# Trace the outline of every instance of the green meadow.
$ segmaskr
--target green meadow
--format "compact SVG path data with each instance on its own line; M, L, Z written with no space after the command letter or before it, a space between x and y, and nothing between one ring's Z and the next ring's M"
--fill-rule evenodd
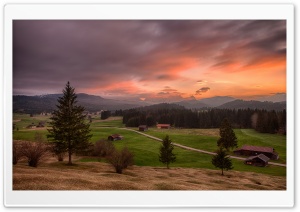
M147 166L160 167L165 166L158 161L159 148L161 143L137 133L123 129L122 117L112 117L106 120L101 120L96 115L92 117L91 129L92 137L91 142L94 142L105 139L112 134L119 134L123 136L123 140L113 141L116 148L121 148L125 146L134 153L134 163L138 166ZM196 148L214 152L217 149L218 129L176 129L164 130L153 128L144 133L161 138L168 134L173 142ZM236 129L235 132L238 139L238 145L241 146L244 144L252 145L269 146L273 146L280 156L280 160L275 162L285 163L286 157L286 137L280 135L262 134L249 129ZM13 120L19 130L13 131L13 138L16 140L28 140L33 141L36 133L40 133L46 141L47 139L47 129L25 129L29 124L41 121L49 121L50 116L37 116L31 117L28 115L22 115L14 114ZM206 154L190 151L175 147L174 151L176 155L176 162L170 165L173 167L178 167L201 168L216 169L211 163L212 156ZM286 176L286 168L277 166L270 165L267 167L258 167L245 165L243 161L232 159L234 170L261 173L279 176ZM95 160L95 158L83 158L82 162Z
M178 143L184 145L195 148L209 151L214 152L217 148L216 144L219 137L219 129L165 129L159 129L153 128L145 133L162 139L167 133L171 139L174 143ZM273 147L280 157L279 160L273 161L279 163L286 163L286 136L282 135L272 134L267 134L259 133L252 129L234 129L238 142L238 147L241 147L246 144L248 145Z

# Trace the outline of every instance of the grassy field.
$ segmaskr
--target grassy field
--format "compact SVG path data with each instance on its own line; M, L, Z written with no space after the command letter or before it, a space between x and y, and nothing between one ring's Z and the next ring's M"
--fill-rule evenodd
M125 139L118 141L114 141L115 147L120 148L126 146L134 153L135 157L134 156L135 165L140 166L163 167L163 165L159 162L158 157L160 142L154 140L133 132L119 128L123 126L121 117L112 117L106 120L101 120L95 117L91 124L91 132L93 135L91 141L95 142L102 139L106 139L109 135L117 133L122 135ZM160 130L153 128L149 128L148 134L161 138L168 134L173 141L187 146L210 151L215 151L217 147L216 144L218 137L219 129L182 129ZM284 164L286 155L285 136L264 134L257 133L252 130L239 129L235 131L238 138L239 146L243 144L259 145L264 146L273 146L280 155L280 162ZM196 168L202 168L216 170L214 166L211 163L212 156L210 155L190 151L175 147L174 151L177 157L176 163L171 164L171 167ZM235 172L238 171L260 173L277 176L286 176L286 168L270 165L264 168L244 165L243 161L232 159ZM28 129L20 127L18 131L14 131L13 136L14 140L34 140L35 133L41 133L43 136L46 141L47 129ZM28 123L35 122L42 120L48 121L49 117L41 116L31 117L23 115L15 115L13 120L16 120L17 126L24 126ZM81 162L96 161L98 159L90 158L83 158Z

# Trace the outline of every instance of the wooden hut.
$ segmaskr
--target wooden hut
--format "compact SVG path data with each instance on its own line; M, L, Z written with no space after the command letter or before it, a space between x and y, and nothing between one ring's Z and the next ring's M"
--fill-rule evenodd
M147 125L141 125L137 128L139 128L139 131L147 131L148 129Z
M265 167L268 163L268 162L270 159L266 156L263 154L259 154L259 155L248 157L244 162L245 164L250 165Z
M124 137L118 134L114 134L109 136L108 135L108 140L111 141L122 140L123 138Z

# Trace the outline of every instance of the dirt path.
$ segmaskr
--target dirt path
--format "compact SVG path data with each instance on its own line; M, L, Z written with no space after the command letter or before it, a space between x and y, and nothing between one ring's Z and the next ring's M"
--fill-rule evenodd
M190 147L186 146L176 143L172 142L173 145L187 150L194 151L206 154L212 155L216 155L216 153L203 150ZM125 128L120 128L130 131L135 132L142 135L157 141L162 142L162 139L143 133L142 132L131 129ZM268 164L277 166L286 167L286 164L275 163L273 162L269 162ZM230 156L230 158L231 158L244 161L245 159L245 158L234 156Z

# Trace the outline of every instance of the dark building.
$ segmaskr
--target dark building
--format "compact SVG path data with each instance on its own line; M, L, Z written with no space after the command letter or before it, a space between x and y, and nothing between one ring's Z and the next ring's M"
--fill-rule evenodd
M278 160L279 158L279 157L278 153L274 151L274 148L270 147L252 146L248 145L244 145L244 146L233 151L235 154L239 155L252 156L256 156L260 154L263 154L269 158L274 160Z
M141 125L137 128L139 128L139 131L147 131L148 129L149 128L145 125Z
M252 156L246 159L244 163L248 165L260 166L263 167L267 165L269 160L271 160L268 157L263 154L258 154L260 155Z
M118 134L114 134L109 136L108 135L108 140L111 141L122 140L123 138L124 137Z

